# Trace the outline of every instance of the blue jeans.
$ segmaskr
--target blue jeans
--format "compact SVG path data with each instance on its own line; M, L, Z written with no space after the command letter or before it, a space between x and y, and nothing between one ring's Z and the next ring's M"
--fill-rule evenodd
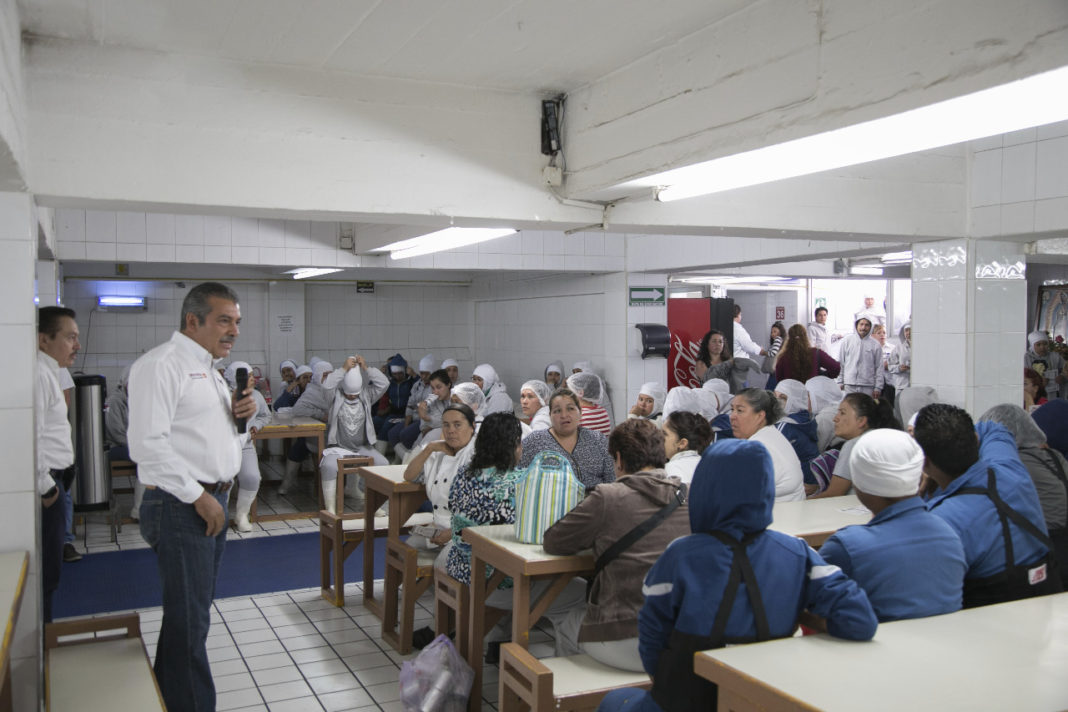
M140 511L140 528L142 535L156 553L163 595L163 617L157 647L154 669L159 687L169 712L211 712L215 710L216 694L206 650L206 641L210 625L210 614L219 566L226 540L226 528L215 537L205 536L207 524L197 513L194 507L159 489L146 489ZM229 492L214 496L225 511Z
M602 700L595 712L660 712L661 709L648 691L637 688L622 688L610 691Z
M398 443L403 444L406 448L411 449L420 434L422 422L418 417L414 422L407 426L405 426L403 421L396 424L391 428L388 435L388 439L391 445L395 447Z

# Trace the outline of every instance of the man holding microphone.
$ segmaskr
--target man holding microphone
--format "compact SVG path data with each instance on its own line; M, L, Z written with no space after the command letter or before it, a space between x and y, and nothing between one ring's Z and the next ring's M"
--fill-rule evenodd
M140 531L157 555L163 595L163 619L158 641L154 669L168 711L209 711L215 709L215 689L205 647L218 568L225 545L228 495L241 461L239 426L257 410L250 383L230 396L229 388L213 365L215 360L228 357L239 332L241 317L237 294L224 284L208 282L193 287L183 301L179 329L168 342L147 352L132 365L129 381L129 449L145 491L140 513Z

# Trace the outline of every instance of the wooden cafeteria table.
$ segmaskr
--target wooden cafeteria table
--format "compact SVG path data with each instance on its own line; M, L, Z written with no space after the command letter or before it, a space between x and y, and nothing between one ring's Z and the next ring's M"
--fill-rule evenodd
M872 515L859 501L855 495L851 495L793 502L775 502L773 510L773 520L768 529L774 530L804 539L811 547L818 548L837 530L850 525L868 523Z
M24 551L0 553L0 612L6 616L6 623L3 631L2 646L0 646L0 712L8 712L13 709L12 691L10 675L10 659L15 627L25 587L28 564L28 554Z
M475 712L480 709L481 699L482 660L486 599L508 575L513 579L512 641L527 649L529 642L529 630L543 614L553 600L575 576L592 573L594 569L593 553L588 551L572 556L556 556L547 553L541 545L520 543L515 537L513 524L469 527L463 530L462 537L471 547L471 562L470 629L468 659L475 673L468 711ZM549 580L550 585L537 601L531 601L531 584L537 580ZM487 581L486 576L487 566L494 566L495 574ZM476 582L486 582L483 586Z
M374 562L375 512L388 501L388 539L398 540L404 525L426 500L426 493L422 484L404 480L405 465L364 466L357 472L365 481L364 547L363 564L363 604L379 618L383 619L383 604L374 598Z
M720 711L743 712L766 710L888 711L893 710L1026 710L1038 712L1068 709L1068 592L966 610L957 613L881 624L872 642L847 642L824 634L706 651L696 654L695 671L717 685Z
M252 440L287 439L313 437L317 438L317 455L315 460L316 470L322 458L322 453L325 448L326 424L307 416L286 416L273 413L271 421L252 435ZM251 521L266 521L305 518L315 516L318 512L303 512L258 516L255 512L255 503L253 503ZM315 480L320 510L323 505L320 480L317 473ZM287 455L283 451L283 461Z

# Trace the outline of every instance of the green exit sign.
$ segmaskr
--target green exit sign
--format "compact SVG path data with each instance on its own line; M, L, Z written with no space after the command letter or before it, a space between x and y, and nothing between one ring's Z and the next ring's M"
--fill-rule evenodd
M629 287L629 306L653 306L666 304L666 289L662 287Z

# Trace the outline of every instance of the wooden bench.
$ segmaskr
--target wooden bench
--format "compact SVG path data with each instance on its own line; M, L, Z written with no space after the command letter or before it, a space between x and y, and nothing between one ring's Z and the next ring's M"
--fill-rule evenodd
M434 564L439 549L431 551L417 549L401 541L387 540L384 589L384 611L381 637L402 655L411 652L414 627L414 614L416 602L428 589L435 575Z
M518 644L508 643L501 646L498 709L502 712L549 712L553 710L575 712L594 710L609 691L626 687L651 688L651 681L645 673L635 673L606 666L585 655L547 658L539 660ZM473 690L471 694L480 694L479 690Z
M45 679L46 711L51 712L113 712L117 710L166 710L140 633L139 616L134 613L46 624L45 630ZM77 636L74 640L60 641L60 637Z
M109 462L112 484L112 492L117 494L120 493L134 493L134 482L137 477L137 468L136 463L128 460L115 460ZM129 486L120 488L114 487L114 480L119 477L125 477L129 478Z

